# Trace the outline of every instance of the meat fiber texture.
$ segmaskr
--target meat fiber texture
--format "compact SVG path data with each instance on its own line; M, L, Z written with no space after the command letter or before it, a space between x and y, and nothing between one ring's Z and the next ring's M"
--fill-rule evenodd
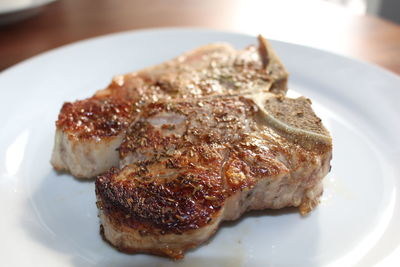
M145 252L178 259L183 257L185 251L206 241L213 235L222 221L236 219L246 211L270 208L299 207L301 214L306 214L316 206L322 193L322 178L329 172L332 153L331 137L311 108L309 100L303 97L292 99L267 93L236 96L226 96L152 103L143 108L140 118L129 129L120 147L121 169L113 169L98 177L96 183L96 192L104 238L119 249L126 252Z
M117 150L123 139L127 128L138 118L141 109L145 104L159 100L188 99L214 95L233 95L261 91L285 94L287 87L287 72L267 41L260 36L258 48L254 46L250 46L242 50L236 50L228 44L219 43L203 46L164 63L135 72L115 77L110 85L105 89L99 91L90 98L63 105L56 123L55 141L51 161L52 165L56 170L68 172L78 178L92 178L111 168L119 166L119 159Z
M103 238L119 250L131 253L144 252L177 259L182 258L187 250L195 247L209 239L223 221L238 219L245 211L271 208L298 207L301 214L307 214L318 204L322 189L322 179L329 172L332 153L331 137L311 108L311 101L304 97L293 99L285 97L288 74L282 63L266 40L260 36L258 47L250 46L242 50L236 50L229 45L220 43L203 46L162 64L132 73L115 77L109 86L88 99L64 104L57 120L55 143L51 162L56 170L69 172L77 178L91 178L96 176L96 195Z

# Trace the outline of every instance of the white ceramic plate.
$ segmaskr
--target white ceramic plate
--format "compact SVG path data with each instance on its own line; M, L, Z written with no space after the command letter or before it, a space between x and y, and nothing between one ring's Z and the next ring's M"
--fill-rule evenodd
M128 255L118 252L100 238L93 182L81 182L66 174L59 175L50 167L49 160L53 143L54 123L62 103L89 96L107 85L113 75L136 70L171 58L187 50L215 41L228 41L240 49L256 41L255 37L232 33L187 29L166 29L123 33L93 39L66 46L30 59L0 74L0 209L1 261L3 266L244 266L368 266L378 263L389 266L400 266L400 202L398 198L400 191L400 104L400 79L391 73L370 65L310 48L274 41L273 45L291 73L290 89L313 99L315 109L331 132L334 140L333 168L325 180L325 192L320 206L308 216L303 218L292 210L250 213L235 223L225 223L209 243L188 253L183 261L175 262L162 258L144 255Z

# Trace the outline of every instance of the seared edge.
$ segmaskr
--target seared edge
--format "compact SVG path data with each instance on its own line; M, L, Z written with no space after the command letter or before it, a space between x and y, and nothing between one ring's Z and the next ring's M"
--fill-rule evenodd
M161 99L184 98L190 98L208 95L231 94L259 91L271 91L284 94L286 90L287 72L268 43L264 38L259 37L259 48L252 46L240 51L234 49L228 44L213 44L198 48L172 60L153 67L147 68L139 72L116 76L111 84L106 89L98 91L93 97L72 103L64 103L56 123L57 130L51 163L56 169L68 171L79 178L88 178L97 175L112 166L116 166L119 158L112 158L116 155L115 150L128 125L134 120L144 104ZM91 153L90 150L102 151L100 153ZM69 155L60 155L67 152Z
M245 211L254 209L279 208L290 206L299 207L301 214L306 214L315 207L322 192L321 179L329 172L331 155L331 144L320 145L317 141L305 146L289 135L282 134L282 129L264 122L265 110L269 110L268 117L280 108L268 107L267 99L258 104L248 97L221 97L169 103L160 102L150 104L143 109L141 117L130 129L119 151L125 160L122 171L115 170L98 178L96 182L96 191L105 238L118 247L130 248L134 251L149 251L175 258L180 258L185 250L206 240L216 229L214 223L238 218ZM302 110L309 123L316 123L309 101L301 99L293 103L295 112ZM281 123L292 127L308 129L312 126L305 123L297 125L289 120ZM327 134L326 130L317 122L314 131ZM204 237L200 239L191 239L191 235ZM145 229L147 238L139 235ZM278 105L288 103L276 100Z

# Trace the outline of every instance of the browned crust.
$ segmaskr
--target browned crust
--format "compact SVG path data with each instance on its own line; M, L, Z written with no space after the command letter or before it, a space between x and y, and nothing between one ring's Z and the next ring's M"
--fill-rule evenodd
M133 125L129 129L124 140L119 149L121 158L139 149L148 149L155 148L161 153L167 148L174 147L174 150L184 147L192 147L193 145L216 144L230 143L235 142L237 138L244 138L245 122L246 118L252 117L257 109L251 100L241 97L225 97L218 99L211 97L199 99L195 104L193 101L186 101L168 102L162 101L149 104L142 109L141 118ZM186 121L184 127L184 132L182 136L172 135L162 136L160 132L146 120L163 112L177 114L184 116ZM161 126L165 132L171 126L176 127L168 124ZM198 125L204 126L205 122L211 127L198 127ZM219 124L219 127L213 127Z
M289 183L299 183L286 174L304 167L307 162L317 164L315 159L327 150L321 151L312 147L310 151L270 128L258 125L257 118L259 111L258 105L249 98L233 96L229 97L213 97L193 100L165 101L154 102L141 106L140 118L131 126L119 151L122 158L134 153L151 155L150 157L126 166L120 170L112 169L96 178L96 187L97 205L112 227L124 234L140 234L139 240L147 235L157 238L167 235L177 235L190 234L212 223L219 224L224 206L228 198L245 190L251 190L262 179L269 179L268 184L277 177L289 177ZM262 61L253 66L237 64L235 68L256 68L249 79L260 78L267 81L273 78L269 74L276 68L280 76L271 84L274 91L274 82L280 83L279 87L286 86L287 73L273 54L268 54L267 42L260 37L259 53ZM129 253L141 252L178 259L183 257L185 251L203 242L193 243L173 249L132 247L122 242L116 242L117 249ZM182 134L175 134L177 125L167 124L155 126L147 120L153 117L165 113L181 114L185 119ZM299 207L301 213L307 213L317 205L317 200L304 198L292 204ZM174 84L165 81L157 83L163 91L178 92ZM229 84L239 82L236 77L225 77L223 83ZM303 177L311 188L316 177ZM279 156L287 158L285 164L276 159ZM255 137L264 131L267 138ZM295 163L291 162L291 154L295 154Z
M98 177L96 181L96 192L99 197L99 205L105 214L111 216L116 224L128 225L132 228L141 230L145 233L149 232L162 235L168 233L178 234L191 229L197 229L212 222L222 206L225 199L223 188L217 168L222 163L217 160L209 165L211 169L183 166L185 159L173 159L180 169L168 178L157 178L145 170L146 166L127 166L120 172L114 169ZM116 180L118 175L124 176L123 180ZM168 164L169 160L165 160L161 165ZM216 165L214 169L211 165Z
M103 211L123 225L129 225L133 228L160 233L172 233L179 234L188 230L200 228L209 223L224 204L225 199L234 193L245 188L250 189L257 183L258 179L268 177L272 178L288 169L273 158L277 155L289 155L295 152L297 165L291 164L290 168L294 170L322 151L316 148L310 152L290 140L270 131L268 139L262 137L255 143L246 141L249 135L254 139L257 132L264 130L259 128L255 118L257 114L257 106L253 101L244 97L219 97L221 98L198 99L191 101L165 102L151 103L142 109L141 118L132 126L120 148L121 156L138 151L148 152L153 155L146 160L126 166L120 171L113 169L97 178L96 189ZM183 136L162 135L170 126L161 125L162 130L151 125L147 120L159 114L181 114L186 118L182 122L185 126ZM315 206L311 203L303 205Z
M121 130L126 129L131 120L132 112L132 103L133 99L127 99L123 97L106 98L93 96L93 97L85 100L77 101L73 103L68 102L63 104L63 105L56 123L57 128L62 129L64 132L69 133L71 138L86 139L90 139L94 137L108 137L120 134Z
M124 225L146 234L161 235L173 233L178 235L190 230L198 229L215 221L216 218L224 204L226 198L245 188L250 189L255 185L260 177L267 175L275 176L284 170L272 162L258 167L250 167L239 158L246 155L232 152L229 160L225 162L219 154L205 148L191 155L187 153L160 161L160 163L146 163L129 165L121 170L112 169L96 179L96 192L98 199L98 207L118 225ZM208 154L208 159L199 160L204 152ZM162 173L166 177L157 177ZM156 167L155 171L150 169ZM247 153L245 148L243 153Z
M172 234L181 234L187 231L197 229L214 222L226 199L237 192L247 189L251 189L260 179L268 176L272 178L287 170L275 162L270 160L268 155L269 151L260 152L254 159L250 154L255 153L249 148L244 147L238 148L242 152L231 151L228 159L222 159L221 154L225 148L220 148L218 153L206 147L200 149L195 147L193 155L185 151L180 155L170 157L159 161L128 165L121 170L112 169L96 179L96 193L98 197L98 207L118 225L125 225L147 234L157 235ZM242 160L258 160L263 162L258 166L250 166L250 165Z
M259 37L259 46L260 62L248 59L244 60L237 55L246 51L253 51L254 46L241 51L229 50L226 55L218 56L214 59L212 55L201 55L210 58L210 66L206 66L207 74L202 76L200 81L196 82L189 79L182 84L178 81L183 77L191 76L187 74L195 71L199 73L205 69L192 69L186 70L180 66L179 60L175 59L166 63L139 72L117 77L106 89L97 92L93 97L80 101L64 103L56 123L57 128L69 134L69 138L82 139L97 139L117 135L126 128L135 116L135 111L139 111L142 104L152 101L153 97L160 98L175 98L193 96L201 96L217 94L236 94L240 91L252 91L253 82L260 82L265 83L265 89L284 94L286 90L287 72L268 43L264 38ZM224 88L222 92L212 89L212 83L218 83ZM157 75L152 74L163 68L170 71ZM191 58L189 52L183 64L190 64ZM187 89L185 85L192 84L193 88Z
M156 161L162 156L183 147L191 147L195 145L245 143L240 141L245 139L249 132L263 131L263 127L256 123L260 116L258 107L251 99L241 96L224 96L216 98L216 97L200 98L194 101L187 101L181 100L170 102L161 101L149 104L142 108L141 118L129 128L119 149L120 157L124 159L129 153L144 151L153 149L158 151L152 160ZM300 106L288 108L287 98L282 97L286 101L274 101L275 105L269 108L270 113L277 119L294 126L327 136L327 140L330 140L329 134L322 124L321 120L313 112L307 101L300 99L293 99L289 102ZM178 136L174 134L163 136L161 132L148 122L148 119L163 113L181 114L185 119L185 123L182 136ZM310 144L302 148L322 154L332 149L331 140L327 143L322 143L309 137L299 136L289 139L283 138L284 142L291 142L301 145L305 142L298 142L299 138L306 138ZM172 133L177 125L161 125L163 131L167 132L172 126ZM290 117L299 120L303 117L306 118L296 125ZM271 145L276 146L277 141L270 139ZM287 133L274 129L285 137ZM285 110L292 112L281 116ZM267 100L266 107L272 101Z

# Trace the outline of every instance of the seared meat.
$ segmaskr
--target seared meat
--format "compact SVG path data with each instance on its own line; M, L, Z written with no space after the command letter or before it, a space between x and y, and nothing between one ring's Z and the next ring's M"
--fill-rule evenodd
M259 48L251 46L239 52L227 44L213 44L201 47L162 64L137 72L115 77L110 85L105 89L97 92L94 96L84 100L71 103L65 103L62 108L56 126L56 136L51 162L55 169L67 171L79 178L90 178L99 174L113 166L118 166L119 161L117 149L119 146L127 128L137 117L141 107L147 103L161 99L190 98L211 95L226 95L260 91L268 91L282 94L286 93L287 72L265 39L259 37Z
M114 168L96 178L96 195L104 238L120 250L128 252L142 252L156 254L177 259L183 257L185 251L202 243L213 235L222 221L236 219L246 211L270 208L275 209L292 206L299 207L301 214L306 214L316 206L322 191L321 180L329 172L332 146L329 134L311 108L309 100L303 97L292 99L267 93L238 96L218 96L189 100L161 101L144 106L139 118L130 127L119 150L122 159L120 170Z

